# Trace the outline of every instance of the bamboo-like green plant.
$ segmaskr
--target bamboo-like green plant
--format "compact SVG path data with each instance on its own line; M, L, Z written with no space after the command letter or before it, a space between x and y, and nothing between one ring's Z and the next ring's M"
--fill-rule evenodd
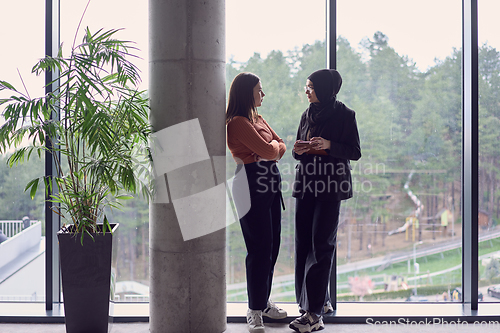
M86 27L82 43L73 46L69 57L63 57L61 48L57 57L44 57L33 67L32 72L38 75L47 71L59 72L59 88L39 98L31 98L28 92L22 93L7 82L0 80L0 90L11 90L11 97L0 100L0 105L4 105L3 115L5 123L0 127L0 153L6 153L14 149L7 161L11 167L35 156L41 157L51 146L54 152L60 152L60 159L53 153L56 173L51 179L45 176L30 181L25 188L33 198L40 184L44 184L46 189L54 190L49 200L60 205L53 205L53 210L59 214L69 223L75 224L72 231L87 234L98 231L97 225L103 223L109 230L109 224L104 213L105 208L116 208L120 205L118 199L130 198L131 194L142 193L146 198L150 198L148 140L151 130L148 118L148 102L144 92L137 90L140 82L139 69L128 59L134 56L130 51L135 49L131 42L114 39L119 30L99 31L93 33Z

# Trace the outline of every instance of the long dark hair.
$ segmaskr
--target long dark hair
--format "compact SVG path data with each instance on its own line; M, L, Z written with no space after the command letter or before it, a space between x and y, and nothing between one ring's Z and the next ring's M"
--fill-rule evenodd
M259 83L260 79L257 75L247 72L241 72L232 81L229 93L228 104L226 112L226 125L234 116L242 116L247 118L251 123L258 115L253 95L253 88Z

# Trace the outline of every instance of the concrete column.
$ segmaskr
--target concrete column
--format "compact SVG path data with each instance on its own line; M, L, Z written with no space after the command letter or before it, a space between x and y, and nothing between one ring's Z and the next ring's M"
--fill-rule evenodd
M195 119L199 121L208 153L212 157L225 156L225 0L149 0L149 7L149 59L151 122L155 132ZM172 187L188 189L191 194L214 187L216 174L213 158L188 166L187 178L166 176L169 203L151 203L150 208L150 332L193 332L220 333L226 330L225 229L185 241L179 225L178 215L172 202L176 195ZM192 146L183 142L186 133L182 133L182 138L172 140L171 145L182 145L188 155ZM194 228L207 222L202 218L189 223ZM207 171L210 176L204 178L199 175ZM216 171L224 175L224 169Z

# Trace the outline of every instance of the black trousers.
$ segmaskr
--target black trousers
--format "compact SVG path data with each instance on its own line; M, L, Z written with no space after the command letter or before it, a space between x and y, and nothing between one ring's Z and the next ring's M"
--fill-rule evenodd
M311 196L296 200L295 239L295 289L297 302L302 309L319 315L323 313L323 307L328 300L330 300L328 289L333 259L335 254L336 246L336 241L340 207L341 201L328 202L326 201L318 201L315 197Z
M271 291L274 268L279 253L281 228L281 178L275 162L269 161L263 161L244 165L248 182L251 204L249 211L239 219L247 250L246 263L246 269L248 300L249 308L253 310L265 310Z

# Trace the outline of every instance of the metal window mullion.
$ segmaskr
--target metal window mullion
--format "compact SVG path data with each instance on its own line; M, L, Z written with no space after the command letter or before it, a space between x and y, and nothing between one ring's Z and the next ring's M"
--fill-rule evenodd
M336 35L337 37L336 25L337 17L336 8L337 0L326 0L326 67L332 69L336 69L337 65L336 52ZM335 251L332 266L331 275L330 273L329 289L330 297L332 306L335 311L337 308L337 251Z
M479 146L478 141L478 25L477 0L463 0L463 15L462 22L463 32L462 36L463 40L462 71L462 105L463 115L462 162L462 203L463 229L462 236L463 246L462 257L463 261L462 278L463 297L462 302L466 305L470 305L471 310L478 310L478 155Z
M337 33L336 29L337 15L336 11L337 7L337 1L335 0L326 0L326 62L326 67L330 69L337 69L336 39Z
M48 201L53 193L58 190L53 181L52 191L46 191L45 210L45 241L45 254L46 260L45 267L46 269L45 274L46 278L45 285L45 296L46 310L53 310L53 303L59 303L61 299L59 264L59 255L58 244L56 234L60 227L60 218L50 207L54 205ZM60 43L60 0L46 0L45 27L45 54L48 56L57 56ZM50 141L46 139L46 146L48 149L45 155L45 176L51 177L56 171L54 162L53 154L61 155L57 152L53 152L53 147ZM50 83L59 76L59 71L46 72L45 81L46 85L45 94L55 91L59 86L59 82ZM54 118L59 117L59 114L53 114Z

